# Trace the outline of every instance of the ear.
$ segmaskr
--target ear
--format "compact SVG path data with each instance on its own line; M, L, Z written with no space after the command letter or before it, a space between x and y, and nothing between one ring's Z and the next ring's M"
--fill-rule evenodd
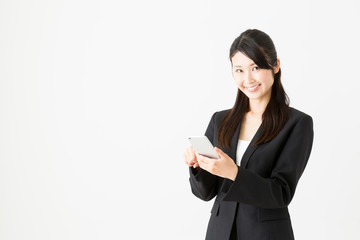
M274 70L274 74L277 74L279 72L280 66L280 60L281 59L277 58L277 62L275 67Z

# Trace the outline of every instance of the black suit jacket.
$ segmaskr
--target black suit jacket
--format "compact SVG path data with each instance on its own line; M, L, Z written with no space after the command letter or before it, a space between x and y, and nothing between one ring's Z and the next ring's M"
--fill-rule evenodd
M238 239L255 240L265 240L269 239L284 240L294 239L290 218L287 207L293 198L298 181L303 172L309 158L313 141L313 125L312 118L308 115L291 107L288 121L280 132L274 139L267 143L255 146L253 144L260 135L262 126L260 127L243 155L236 179L233 181L216 176L202 169L197 173L190 167L190 183L193 194L203 200L208 201L216 197L212 208L206 236L206 240L220 240L229 239L232 226L236 217ZM216 139L219 123L228 110L224 110L213 114L205 134L215 147L219 147ZM241 122L230 143L230 148L220 148L235 161Z

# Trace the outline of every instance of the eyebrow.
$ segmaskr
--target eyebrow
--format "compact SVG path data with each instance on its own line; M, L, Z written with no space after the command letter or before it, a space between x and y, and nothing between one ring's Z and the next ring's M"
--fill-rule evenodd
M243 67L240 65L234 65L233 68L236 67ZM257 64L253 63L248 66L253 66Z

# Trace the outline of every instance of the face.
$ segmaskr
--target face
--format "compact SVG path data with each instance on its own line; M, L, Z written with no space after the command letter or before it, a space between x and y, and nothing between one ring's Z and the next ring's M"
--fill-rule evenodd
M271 90L274 80L273 73L271 69L262 69L257 66L254 61L249 58L241 52L238 52L232 57L233 75L235 82L240 90L248 97L250 101L262 101L269 102L271 95ZM278 72L280 65L279 59L277 65L274 70L274 74Z

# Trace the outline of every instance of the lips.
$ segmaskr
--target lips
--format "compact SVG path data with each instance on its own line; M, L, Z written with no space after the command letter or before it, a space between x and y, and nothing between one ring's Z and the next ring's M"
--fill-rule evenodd
M245 87L247 91L251 92L255 92L259 87L261 84L256 85L247 87Z

